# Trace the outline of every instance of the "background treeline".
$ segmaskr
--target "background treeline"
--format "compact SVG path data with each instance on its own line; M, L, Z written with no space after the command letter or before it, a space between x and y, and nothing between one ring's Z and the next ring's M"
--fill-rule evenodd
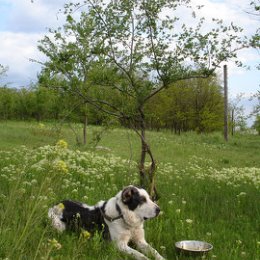
M153 97L146 106L145 111L147 115L146 120L147 128L155 130L165 129L170 129L176 133L193 130L200 132L209 132L222 129L223 123L223 98L222 89L216 77L212 77L207 79L191 79L180 82L163 91L158 95ZM82 123L86 121L90 124L100 125L109 122L111 118L106 114L88 104L83 103L73 96L66 92L52 90L44 86L37 85L26 88L22 88L18 89L5 87L0 87L0 119L4 120L8 119L27 120L33 119L38 121L47 120L67 120ZM113 95L114 102L117 103L117 97ZM127 126L125 122L121 122L121 124ZM131 103L128 107L131 108Z
M207 79L193 79L182 81L175 85L167 89L151 100L146 108L149 120L147 123L149 127L155 129L167 128L177 133L193 130L200 132L209 132L219 130L221 130L223 126L223 98L222 89L216 77L212 77Z

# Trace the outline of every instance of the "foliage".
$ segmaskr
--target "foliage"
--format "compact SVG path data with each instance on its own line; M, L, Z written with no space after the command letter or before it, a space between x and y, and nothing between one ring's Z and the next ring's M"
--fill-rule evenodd
M255 128L259 135L260 135L260 115L257 115L253 126Z
M8 72L8 67L6 67L0 64L0 78L6 75L7 70Z
M255 1L251 1L250 4L250 5L253 9L252 13L251 11L250 13L254 15L260 15L260 1L258 0L253 0Z
M255 0L250 2L250 9L247 13L254 16L258 19L260 16L260 0ZM258 27L254 35L252 36L251 45L255 48L259 50L260 48L260 27ZM260 62L257 66L257 69L260 69Z
M89 122L93 124L101 124L105 121L105 117L92 108L88 108L87 111L83 104L78 102L79 101L75 97L66 95L65 93L61 93L39 86L32 86L28 88L21 88L19 89L7 87L0 87L0 119L8 120L12 119L25 120L35 120L39 121L54 120L58 120L68 122L82 122L82 118L85 112L89 115Z
M255 93L252 97L252 99L256 98L257 100L257 104L256 104L252 113L252 115L258 115L260 112L260 90L258 90L257 93Z
M179 82L165 90L155 97L152 98L146 107L147 119L148 125L153 129L167 128L170 129L176 133L193 130L199 132L208 132L220 130L223 124L223 99L222 88L216 77L213 76L206 79L192 79Z
M58 97L52 94L52 92L42 88L36 88L33 86L30 88L23 88L19 89L4 87L0 87L0 109L1 113L0 118L3 119L30 119L34 118L38 120L44 120L54 118L59 112L57 102L58 104ZM62 109L62 107L59 108Z
M240 103L244 95L245 94L238 94L235 99L231 102L229 106L231 118L230 123L232 135L238 130L242 131L246 129L246 117L244 114L244 108Z

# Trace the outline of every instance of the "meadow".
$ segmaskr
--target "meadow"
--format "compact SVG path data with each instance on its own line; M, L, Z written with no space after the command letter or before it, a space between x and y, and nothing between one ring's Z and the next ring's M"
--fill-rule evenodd
M99 234L90 237L84 233L78 234L67 232L61 234L53 230L47 217L48 207L60 200L68 198L93 204L102 199L108 199L125 186L139 183L137 165L140 149L136 135L129 130L116 128L103 131L101 127L89 126L88 131L88 142L86 146L77 146L71 128L65 125L61 128L53 123L19 122L0 122L0 260L29 260L47 259L59 260L86 259L115 260L130 259L116 251L111 242L102 241ZM177 259L173 244L180 240L204 240L213 244L214 248L207 259L214 260L260 260L260 137L255 135L237 134L226 143L220 133L201 135L194 133L188 133L179 136L166 132L149 132L148 137L158 163L156 182L160 197L158 202L163 213L158 217L145 223L146 238L167 260ZM97 143L97 137L101 135L101 140ZM80 125L75 129L80 133Z

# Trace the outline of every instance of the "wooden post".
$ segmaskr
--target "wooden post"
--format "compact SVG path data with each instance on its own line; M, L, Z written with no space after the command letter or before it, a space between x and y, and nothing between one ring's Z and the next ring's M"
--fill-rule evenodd
M228 81L227 76L228 78L227 73L227 65L224 65L224 137L227 142L228 140Z

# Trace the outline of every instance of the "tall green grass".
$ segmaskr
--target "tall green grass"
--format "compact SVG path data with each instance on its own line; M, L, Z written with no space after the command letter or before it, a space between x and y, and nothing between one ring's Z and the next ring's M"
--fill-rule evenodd
M99 234L95 234L90 240L81 234L65 233L61 234L52 229L47 216L48 207L62 199L69 198L93 204L102 199L107 199L114 195L124 186L131 184L138 184L137 161L139 156L138 139L130 130L114 129L104 133L98 149L94 149L91 141L98 128L90 127L88 147L76 147L73 135L67 127L57 132L52 124L38 125L37 123L5 122L0 125L0 259L47 259L107 259L112 260L131 259L117 252L111 243L102 240ZM156 181L160 195L159 204L163 212L158 218L147 221L145 227L147 240L163 255L168 259L178 259L173 246L176 241L189 239L204 240L213 244L214 248L208 259L235 260L260 260L260 164L259 159L260 141L258 136L242 136L231 139L229 143L225 143L219 133L205 136L192 133L178 136L165 132L149 132L148 136L158 162ZM57 141L64 138L69 144L68 149L65 142Z

